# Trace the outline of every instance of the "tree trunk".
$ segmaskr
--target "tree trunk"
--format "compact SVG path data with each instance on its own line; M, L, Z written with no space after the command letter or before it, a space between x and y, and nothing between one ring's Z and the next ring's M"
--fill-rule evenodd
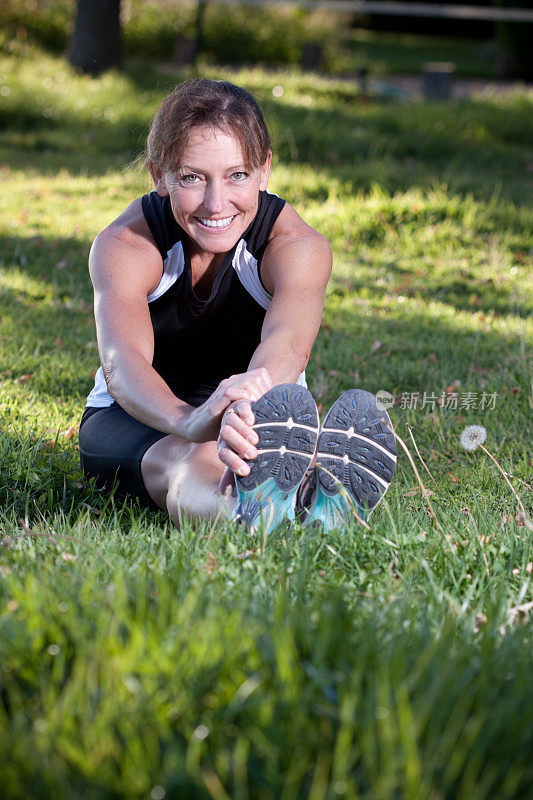
M96 75L112 67L120 65L121 58L120 0L77 0L77 8L74 31L71 43L69 61L71 65L89 74Z

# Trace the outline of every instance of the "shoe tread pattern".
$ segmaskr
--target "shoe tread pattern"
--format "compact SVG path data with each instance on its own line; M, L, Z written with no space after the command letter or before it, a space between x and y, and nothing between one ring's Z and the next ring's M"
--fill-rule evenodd
M337 495L339 482L343 485L361 509L372 509L377 505L391 482L395 469L396 445L391 423L386 412L378 407L374 395L366 391L353 389L346 392L334 403L325 420L319 438L317 452L317 461L322 468L318 470L321 488L329 496ZM362 439L347 434L353 428L354 433L366 438ZM372 445L373 441L388 452Z
M290 491L298 485L306 471L314 454L318 437L318 414L314 400L308 390L296 384L280 384L269 391L251 406L255 417L254 428L260 439L257 445L258 456L248 462L251 469L247 476L236 476L238 486L246 491L256 488L266 481L269 477L273 477L278 487L283 491ZM292 419L292 427L279 423L286 423ZM283 446L287 451L283 453L278 452ZM270 426L264 423L278 423Z

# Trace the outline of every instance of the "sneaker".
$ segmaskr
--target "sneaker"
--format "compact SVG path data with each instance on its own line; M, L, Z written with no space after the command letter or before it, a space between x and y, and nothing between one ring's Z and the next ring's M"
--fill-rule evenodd
M308 516L316 497L317 475L317 470L313 464L308 470L300 484L297 491L295 509L296 519L303 524Z
M335 528L344 529L354 518L354 510L361 519L366 519L382 499L392 480L397 461L395 436L388 414L378 403L374 395L364 390L352 389L342 394L329 411L321 428L317 447L315 476L309 476L299 498L299 514L305 527L320 523L326 532Z
M256 419L253 428L259 437L257 458L248 461L250 472L247 476L235 476L238 500L233 517L254 531L262 522L267 533L285 520L294 521L297 490L313 459L317 444L319 428L318 412L314 399L307 389L296 384L285 383L274 387L251 406Z

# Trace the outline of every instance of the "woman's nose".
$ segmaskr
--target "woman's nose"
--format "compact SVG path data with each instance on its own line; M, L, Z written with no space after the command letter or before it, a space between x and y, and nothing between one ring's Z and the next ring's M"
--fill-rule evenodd
M205 208L209 213L214 214L221 212L224 208L225 199L224 196L224 187L222 183L212 181L207 183L204 195L203 204Z

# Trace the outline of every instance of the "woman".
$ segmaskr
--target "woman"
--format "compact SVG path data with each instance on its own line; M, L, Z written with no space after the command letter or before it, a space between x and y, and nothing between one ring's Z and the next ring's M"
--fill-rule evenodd
M96 325L101 363L80 427L80 453L84 471L110 486L116 477L121 490L168 512L177 525L183 512L192 517L212 518L225 506L230 510L235 503L229 491L235 473L241 495L241 514L254 524L264 512L264 503L254 504L253 488L272 477L265 454L255 462L259 449L268 451L250 405L266 394L266 405L295 411L294 403L315 407L305 387L304 370L320 324L325 289L331 270L331 251L327 240L307 225L290 205L267 191L272 153L268 131L256 100L242 89L224 81L196 80L181 84L164 100L153 121L147 142L147 160L156 190L134 202L95 239L90 256L90 272L94 288ZM295 492L315 451L318 419L313 416L309 443L301 445L306 455L283 497L270 498L270 509L282 500L293 512Z

